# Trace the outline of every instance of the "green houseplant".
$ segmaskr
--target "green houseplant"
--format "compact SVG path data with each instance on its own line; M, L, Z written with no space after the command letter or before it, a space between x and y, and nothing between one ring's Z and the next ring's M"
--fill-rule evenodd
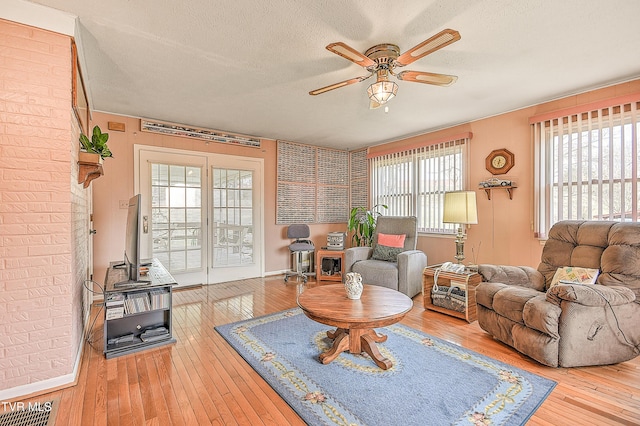
M388 207L382 204L378 204L369 210L365 207L355 207L351 209L348 224L348 232L353 232L351 240L352 246L371 246L373 241L373 236L376 226L377 218L383 214L377 210L380 208L388 209Z
M90 140L85 134L81 134L79 138L82 150L89 153L99 154L102 159L113 157L112 152L108 149L107 143L109 136L107 133L102 133L100 128L96 125L93 129L93 133Z

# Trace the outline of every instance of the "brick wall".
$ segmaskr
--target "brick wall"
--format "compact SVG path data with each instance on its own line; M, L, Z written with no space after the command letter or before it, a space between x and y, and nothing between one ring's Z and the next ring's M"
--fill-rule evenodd
M84 190L83 185L77 183L78 169L78 152L80 129L75 119L72 119L72 135L70 143L71 149L71 159L72 170L70 178L71 194L71 225L72 259L71 263L73 278L71 301L71 312L73 320L71 327L71 342L73 342L72 355L76 354L82 342L84 327L84 319L90 308L91 300L83 284L91 272L89 253L90 236L89 232L91 225L89 218L91 211L91 205L92 186Z
M82 337L82 283L86 275L89 192L76 183L77 170L78 130L71 108L71 39L66 36L6 21L0 19L0 395L12 395L11 390L35 391L39 382L58 385L55 378L68 377L73 372Z

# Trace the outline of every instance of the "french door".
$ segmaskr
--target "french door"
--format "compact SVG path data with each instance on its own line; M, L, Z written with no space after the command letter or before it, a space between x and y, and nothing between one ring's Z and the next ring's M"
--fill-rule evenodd
M262 160L246 159L239 157L142 146L135 146L135 155L137 183L136 191L142 193L143 203L142 209L143 225L141 249L143 257L156 257L166 266L181 286L214 283L246 278L263 276L262 219Z
M212 184L212 228L211 232L212 246L209 274L213 278L213 282L220 282L262 276L262 221L257 219L261 217L263 204L259 195L262 191L262 180L254 166L255 161L234 157L228 157L221 161L215 158L211 166Z

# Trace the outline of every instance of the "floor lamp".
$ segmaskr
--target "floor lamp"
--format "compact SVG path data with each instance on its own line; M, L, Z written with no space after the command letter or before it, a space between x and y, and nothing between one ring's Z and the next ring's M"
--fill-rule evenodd
M463 225L478 224L477 216L476 195L475 191L455 191L444 193L444 200L443 223L453 223L459 225L456 236L456 253L455 258L460 265L464 259L464 241L465 235L463 231Z

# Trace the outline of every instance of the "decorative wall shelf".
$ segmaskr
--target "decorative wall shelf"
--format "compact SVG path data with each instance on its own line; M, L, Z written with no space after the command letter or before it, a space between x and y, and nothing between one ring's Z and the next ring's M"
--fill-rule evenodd
M78 183L83 183L83 188L87 188L91 182L93 180L103 175L103 170L102 159L99 154L80 152L78 163L79 167L78 174Z
M141 131L172 135L177 136L200 139L210 141L237 145L257 148L261 148L261 139L254 137L235 134L230 134L219 132L209 129L190 127L185 125L141 119Z
M478 188L481 189L485 191L489 200L491 200L491 194L492 190L505 190L508 192L509 198L511 201L513 197L513 190L518 187L516 186L495 186L493 187L482 187Z

